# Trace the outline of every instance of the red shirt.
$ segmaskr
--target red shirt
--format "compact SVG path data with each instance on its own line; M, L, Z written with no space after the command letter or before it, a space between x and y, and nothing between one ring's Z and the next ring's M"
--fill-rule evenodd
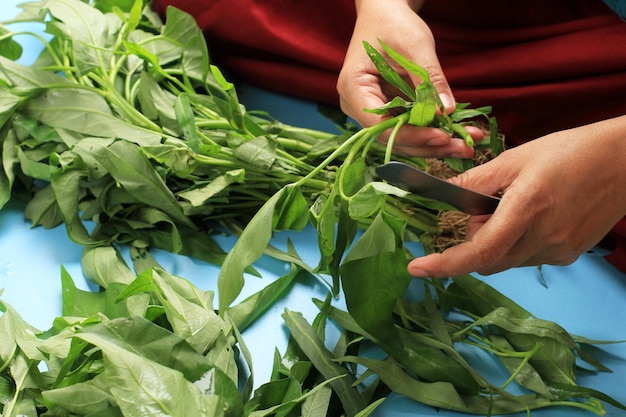
M551 132L616 116L626 114L626 24L600 0L434 0L426 2L420 14L430 25L436 40L439 59L457 100L474 106L491 105L508 145L516 145ZM354 0L327 0L305 1L261 0L200 1L196 0L153 0L155 11L164 13L166 5L173 5L194 15L206 34L211 58L231 76L266 89L315 101L338 105L336 81L356 18ZM608 259L621 270L626 271L626 221L622 221L613 231L623 244Z

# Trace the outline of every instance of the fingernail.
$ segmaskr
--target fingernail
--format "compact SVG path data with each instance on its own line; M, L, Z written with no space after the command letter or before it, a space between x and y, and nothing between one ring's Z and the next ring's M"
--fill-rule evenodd
M443 104L446 109L450 109L454 107L455 105L455 103L451 96L448 94L444 93L440 95L440 98Z

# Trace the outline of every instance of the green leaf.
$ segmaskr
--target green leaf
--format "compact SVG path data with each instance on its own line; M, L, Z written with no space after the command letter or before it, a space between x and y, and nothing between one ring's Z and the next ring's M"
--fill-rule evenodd
M148 414L178 416L210 416L208 400L198 388L183 376L181 372L137 354L134 347L120 345L99 333L79 333L78 337L102 349L104 357L104 371L101 375L105 378L109 386L108 390L125 415L144 415ZM215 383L207 393L217 397L226 415L239 416L242 409L237 387L217 369L214 368L208 372L213 375Z
M12 33L10 30L3 25L0 25L0 55L14 61L18 60L21 56L23 51L21 44L12 39L9 35ZM0 122L0 127L2 124Z
M51 85L64 85L69 87L72 83L68 79L54 73L23 65L0 56L0 79L4 80L12 87L16 87L12 94L16 94L19 90L20 95L25 95L27 96L42 93L44 89Z
M28 359L39 361L45 359L38 347L39 340L37 336L40 331L27 323L15 309L5 302L0 301L0 309L3 313L0 317L0 335L2 336L0 344L0 358L4 363L0 364L0 368L4 367L12 361L18 356L18 348Z
M183 213L181 208L173 194L138 147L126 141L116 141L108 147L93 145L93 153L115 180L130 194L138 201L162 211L178 222L192 229L196 228Z
M328 410L332 391L333 390L329 387L324 386L318 390L315 394L310 396L306 398L302 405L302 411L301 413L302 417L326 417ZM359 413L355 416L358 416L362 413Z
M162 127L175 134L180 134L182 131L175 110L176 96L170 92L162 88L152 75L147 72L143 71L140 76L140 81L138 89L137 96L142 112L151 120L158 120Z
M191 150L197 153L200 151L200 139L196 129L194 118L195 116L189 100L187 96L182 94L175 98L174 108L177 120L184 137Z
M353 385L355 380L348 370L337 363L332 353L328 351L324 345L319 339L310 325L301 314L286 310L282 316L292 336L297 342L300 348L306 355L325 379L332 380L330 384L335 392L339 397L347 416L354 416L366 406L365 401Z
M291 377L278 380L272 381L261 386L256 390L253 399L250 404L246 404L246 408L257 408L255 409L277 412L281 415L286 415L286 413L294 409L297 405L297 401L302 395L302 390L299 382ZM258 415L265 415L263 412Z
M320 260L317 269L322 272L327 272L333 261L335 250L335 244L336 226L338 218L335 208L336 189L332 188L329 196L321 195L316 199L309 209L311 214L309 221L313 224L317 231L317 243L320 254Z
M73 50L73 57L80 74L84 74L95 68L107 69L110 61L110 52L106 51L108 33L107 20L100 11L81 1L75 0L50 0L45 2L45 6L54 20L48 23L48 31L55 34L62 33L65 38L71 41Z
M140 0L137 1L133 0L94 0L93 6L104 13L108 13L112 12L116 9L120 9L124 12L130 12L133 7L137 4L141 4Z
M186 200L190 203L192 207L204 207L209 201L212 198L227 190L231 184L240 183L244 182L245 171L242 169L237 169L225 173L204 184L198 182L195 187L177 193L177 196ZM188 210L193 213L192 209L185 209Z
M349 213L350 217L356 220L365 219L379 212L384 205L386 195L396 191L393 187L385 183L377 182L373 182L365 185L355 194L349 199Z
M589 388L572 385L550 382L549 384L552 394L557 395L559 399L578 398L586 399L591 398L596 398L622 410L626 410L626 405L599 391Z
M436 97L437 93L431 83L422 83L416 86L416 97L414 105L410 110L410 114L408 123L412 125L421 126L428 126L432 124L437 110L437 101Z
M276 205L289 193L293 186L288 185L276 193L261 207L250 221L231 250L227 255L220 270L218 278L219 310L223 312L236 298L242 290L244 282L243 272L263 254L272 236L272 227Z
M108 393L104 387L97 383L96 384L95 379L68 386L44 391L42 394L44 402L49 409L54 410L58 410L61 408L77 415L100 415L96 413L100 413L112 417L122 417L121 413L115 405L115 399Z
M392 312L397 301L405 292L411 277L406 273L398 274L401 268L407 264L406 256L402 250L392 252L383 252L379 254L354 260L347 261L341 266L342 283L349 311L357 323L369 333L378 339L385 340L392 339L396 334Z
M17 152L17 138L14 131L0 128L0 140L2 140L2 153L1 160L2 170L0 170L0 209L5 206L7 202L11 199L12 191L15 180L15 167L17 167L19 163Z
M250 296L236 305L232 306L227 309L228 316L234 324L240 331L244 331L248 327L269 308L283 295L291 288L297 276L302 270L302 269L293 265L288 273L269 284L259 291Z
M529 390L537 393L545 398L552 398L552 394L539 374L528 362L524 362L526 358L522 357L501 355L499 359L511 374L515 373L515 381L521 386ZM502 350L512 352L516 351L514 347L502 336L490 334L489 339L493 344Z
M381 115L389 114L390 110L396 109L400 108L409 111L413 107L415 103L406 100L400 97L396 96L392 100L388 102L383 106L373 109L365 109L366 112Z
M542 398L538 398L533 395L524 395L513 398L509 396L485 395L476 395L468 396L460 394L450 382L424 382L412 377L396 362L390 359L380 360L357 356L339 358L339 359L360 364L366 367L378 375L385 384L394 392L424 404L439 408L467 413L488 415L505 414L520 412L525 412L531 409L549 406L550 400Z
M107 240L92 239L84 223L82 222L79 211L79 203L82 197L81 185L84 180L89 177L89 171L81 157L77 154L70 152L64 152L55 164L59 167L52 171L51 179L51 183L58 206L69 236L73 241L87 246L101 244L106 244Z
M276 204L273 218L272 227L274 231L285 230L302 230L308 223L308 218L309 210L308 202L305 198L300 187L289 187Z
M263 169L268 170L272 167L276 159L276 142L265 136L261 136L243 143L235 148L234 153L235 157L242 161Z
M62 307L63 309L62 314L65 316L71 316L87 318L99 314L103 314L111 318L119 317L129 315L123 304L115 304L114 301L117 297L116 290L119 291L119 287L110 286L108 291L102 292L94 292L81 290L76 287L71 277L64 267L61 267L61 276L63 300Z
M53 188L49 185L37 191L26 205L24 214L25 218L32 222L33 227L39 225L47 229L50 229L57 226L63 222L63 219L58 205L56 199Z
M213 368L213 364L204 356L196 351L182 338L159 326L139 317L129 318L125 317L107 321L97 325L83 328L79 337L83 339L96 340L101 344L113 345L126 351L134 353L142 357L159 363L182 373L188 381L193 382L201 379L206 372ZM90 335L83 338L84 334Z
M52 94L45 94L31 100L26 104L25 109L30 117L37 119L42 123L52 127L61 128L81 133L90 136L108 138L119 138L142 145L154 145L160 143L160 135L129 123L112 113L106 101L99 95L90 91L78 89L58 89Z
M209 59L207 46L202 31L194 18L190 15L174 7L169 7L166 11L166 24L163 30L163 36L174 40L182 46L182 59L181 66L185 75L193 79L203 82L211 82L208 80L209 68Z
M260 417L279 416L290 415L289 412L294 409L295 406L307 400L307 398L318 395L319 391L326 390L326 386L336 380L331 378L331 380L327 380L317 385L311 390L292 400L270 407L266 409L253 411L248 414L249 417ZM279 381L273 381L269 384L282 383ZM252 401L254 401L257 397L255 396Z
M12 116L21 103L22 99L18 96L13 94L10 88L2 83L0 83L0 130Z
M112 283L117 282L117 283L128 284L134 280L135 276L129 268L119 252L112 246L85 247L81 260L82 273L85 278L105 289Z
M383 78L388 82L396 87L410 99L415 101L415 92L397 72L397 71L390 66L379 51L366 41L364 41L363 44L368 55Z
M417 64L411 61L393 49L381 40L379 38L379 42L384 50L389 56L393 60L406 70L418 76L423 82L427 84L431 84L429 75L427 71L423 68Z

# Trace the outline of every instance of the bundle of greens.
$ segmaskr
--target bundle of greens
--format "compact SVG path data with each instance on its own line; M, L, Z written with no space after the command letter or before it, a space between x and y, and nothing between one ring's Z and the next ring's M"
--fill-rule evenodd
M78 292L64 274L64 314L48 332L40 333L22 322L12 308L3 304L0 353L0 400L3 415L282 415L368 415L391 389L432 406L480 414L509 413L556 405L579 407L602 414L601 400L624 407L599 392L578 387L574 380L575 356L606 369L579 349L584 343L553 323L542 321L472 277L456 277L452 285L425 280L427 298L411 303L403 298L411 278L405 270L417 240L429 250L429 238L439 232L438 215L449 208L374 179L373 167L390 160L395 132L406 123L441 127L471 142L462 125L484 117L493 135L481 144L499 150L496 125L488 110L463 107L451 115L436 111L442 105L425 71L380 43L390 61L372 46L364 44L381 74L404 94L376 112L405 110L375 126L332 134L285 125L262 113L251 112L239 103L235 88L210 61L206 44L192 17L169 7L165 23L140 1L45 0L26 3L16 21L42 22L51 38L34 66L18 65L20 47L6 25L0 31L0 139L2 143L0 206L15 196L27 200L25 214L34 224L52 228L63 223L71 239L85 246L84 274L102 288L101 293ZM329 299L318 302L321 314L312 327L297 313L286 311L284 317L293 341L283 359L277 354L274 377L252 397L250 378L239 392L233 350L248 351L239 334L289 286L299 272L332 279L331 294L345 296L348 312L333 309ZM212 294L197 289L151 262L147 248L159 248L219 264L217 315L213 312ZM242 304L232 305L243 289L246 273L259 274L252 265L264 253L291 264L294 270ZM309 224L317 231L320 260L317 266L306 265L291 246L285 252L268 245L274 231L303 229ZM510 372L510 380L500 386L486 380L456 351L457 344L471 344L495 353ZM329 318L346 330L332 353L326 348L322 329ZM128 245L135 254L137 278L118 260L116 245ZM216 229L239 236L233 248L227 252L211 237ZM388 62L420 75L423 82L412 90ZM371 342L388 357L382 362L359 354L359 347ZM365 366L377 379L370 385L358 378L356 363ZM530 393L516 396L505 389L513 380ZM386 148L375 139L390 128L392 132ZM403 157L405 161L426 169L425 160ZM468 161L447 161L458 170L467 168ZM146 339L160 342L142 346Z
M267 200L288 184L299 183L308 207L318 196L328 196L337 171L354 143L396 124L395 120L345 140L344 136L286 126L271 118L254 116L239 103L235 89L209 61L205 42L192 17L170 8L165 26L139 2L125 2L125 10L104 2L92 6L79 2L33 2L16 21L43 21L47 10L53 18L46 23L47 31L54 35L33 67L26 67L1 57L3 152L0 197L3 206L13 193L27 199L26 215L34 224L51 228L64 222L73 241L89 246L142 241L146 244L220 264L224 254L206 231L218 225L234 232L247 223ZM415 216L405 215L418 232L437 232L436 215L417 207ZM4 43L10 59L18 56L19 49L7 32ZM377 150L368 156L370 166L384 158L384 148L371 144ZM97 228L88 231L82 219L94 220ZM395 199L390 199L398 214L405 205Z

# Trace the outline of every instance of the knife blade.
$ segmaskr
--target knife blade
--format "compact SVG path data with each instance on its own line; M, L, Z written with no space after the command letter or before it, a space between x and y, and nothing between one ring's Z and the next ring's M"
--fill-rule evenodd
M499 197L484 194L456 185L402 162L392 161L377 167L375 171L378 176L391 184L420 196L444 202L470 215L490 214L494 212L500 201Z

